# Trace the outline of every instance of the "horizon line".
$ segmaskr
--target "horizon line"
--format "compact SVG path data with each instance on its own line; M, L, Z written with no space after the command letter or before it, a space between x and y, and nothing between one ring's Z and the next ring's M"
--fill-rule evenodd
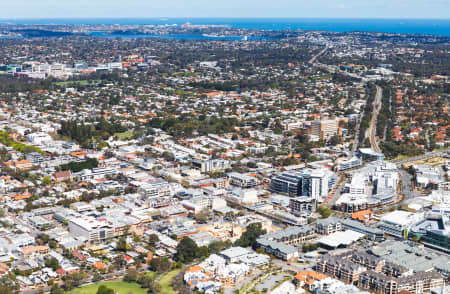
M408 17L400 17L396 18L388 17L321 17L313 17L301 16L297 17L289 16L276 16L272 17L262 16L241 16L237 17L233 16L147 16L110 16L112 17L98 16L89 17L81 16L63 16L61 17L0 17L0 20L48 20L59 19L57 20L66 19L188 19L255 19L348 19L371 20L446 20L450 21L450 18L436 18L430 17L426 18Z

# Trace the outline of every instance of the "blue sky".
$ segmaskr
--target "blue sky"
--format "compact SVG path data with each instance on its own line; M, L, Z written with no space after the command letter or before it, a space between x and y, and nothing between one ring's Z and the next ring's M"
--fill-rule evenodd
M157 1L153 0L0 0L0 18L42 18L83 17L87 18L98 17L138 17L142 18L149 17L305 17L362 18L433 18L450 19L450 0L302 0L161 0Z

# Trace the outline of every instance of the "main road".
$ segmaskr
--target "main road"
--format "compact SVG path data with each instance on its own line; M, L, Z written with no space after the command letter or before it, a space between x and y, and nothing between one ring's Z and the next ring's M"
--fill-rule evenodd
M368 79L359 75L355 73L351 73L334 68L334 69L328 65L319 63L320 62L316 62L317 58L322 55L330 48L330 44L327 44L324 49L323 49L311 58L308 62L310 64L324 69L329 71L333 71L336 70L342 74L358 79L360 79L363 84L367 82L369 80ZM356 151L356 150L359 145L359 133L360 129L361 117L358 118L358 119L356 132L352 150L351 151L351 157L353 156ZM381 93L382 91L380 87L377 87L377 95L379 95L379 103L381 106ZM379 150L378 146L377 145L377 150Z
M310 64L315 64L316 59L323 54L329 49L329 45L327 44L324 49L323 49L318 53L311 58L308 62Z
M354 140L352 147L350 158L352 158L354 155L359 145L359 137L361 126L361 122L362 116L360 115L358 115L358 118L356 122L356 128Z
M427 152L427 153L417 156L413 157L409 157L401 159L393 160L392 162L396 164L400 169L402 164L415 161L427 159L435 157L443 157L448 155L450 151L450 148L448 148L448 149L440 151Z
M378 115L381 108L381 102L383 89L379 86L376 86L376 94L375 99L373 105L373 109L374 111L372 117L368 135L369 137L370 144L372 148L375 152L377 152L381 153L381 150L378 144L376 137L376 127Z

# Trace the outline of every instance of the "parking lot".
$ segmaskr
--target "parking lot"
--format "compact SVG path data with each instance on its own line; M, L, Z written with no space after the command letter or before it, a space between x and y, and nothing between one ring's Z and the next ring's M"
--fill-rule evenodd
M289 277L293 277L287 274L279 273L280 274L271 275L266 279L265 280L260 282L259 284L255 286L255 289L259 291L264 291L262 290L267 289L269 291L273 288L278 284L282 282L285 278Z

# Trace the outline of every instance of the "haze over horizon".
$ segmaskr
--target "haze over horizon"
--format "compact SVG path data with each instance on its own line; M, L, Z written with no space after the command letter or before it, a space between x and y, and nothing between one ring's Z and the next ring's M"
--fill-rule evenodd
M233 17L237 18L256 17L265 18L269 17L328 18L384 18L409 19L413 18L422 19L450 19L450 1L446 0L380 0L375 2L352 0L343 0L339 1L327 0L306 1L284 0L275 1L263 0L248 0L244 3L240 0L219 1L215 0L198 0L194 2L182 0L152 1L132 0L125 1L121 0L79 0L75 1L71 0L64 1L56 0L19 0L2 3L0 18L5 19L36 18L34 19L53 18L143 18L168 17L172 18Z

